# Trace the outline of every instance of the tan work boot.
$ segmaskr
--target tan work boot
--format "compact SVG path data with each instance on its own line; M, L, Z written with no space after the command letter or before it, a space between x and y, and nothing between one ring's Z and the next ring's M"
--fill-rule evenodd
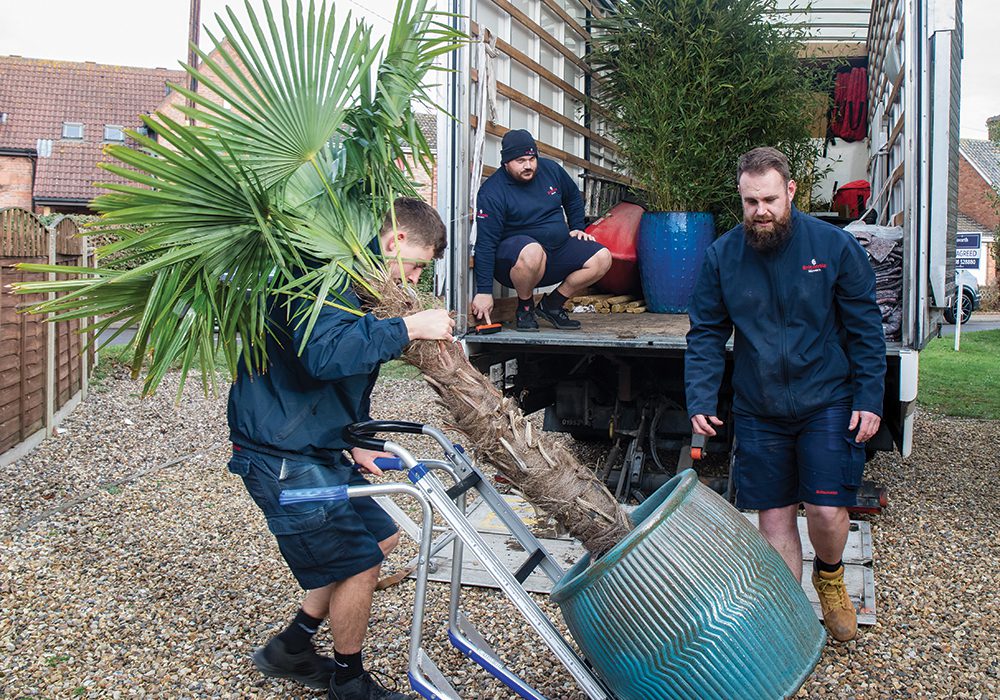
M814 570L812 576L813 585L817 592L821 606L825 625L831 636L838 641L848 641L855 638L857 631L857 614L847 592L844 580L844 567L840 566L836 572L818 572Z

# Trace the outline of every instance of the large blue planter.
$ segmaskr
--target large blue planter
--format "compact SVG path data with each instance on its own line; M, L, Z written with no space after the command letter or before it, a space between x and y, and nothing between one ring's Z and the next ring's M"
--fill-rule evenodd
M594 564L588 554L575 564L553 589L551 599L558 604L571 633L588 660L621 700L696 699L772 700L793 695L815 667L825 642L825 632L801 588L778 553L741 514L715 492L701 484L690 469L668 481L633 513L636 529Z
M648 311L658 313L686 313L704 257L705 251L715 238L715 224L713 215L705 212L648 212L643 215L639 229L637 245L637 253L641 282Z

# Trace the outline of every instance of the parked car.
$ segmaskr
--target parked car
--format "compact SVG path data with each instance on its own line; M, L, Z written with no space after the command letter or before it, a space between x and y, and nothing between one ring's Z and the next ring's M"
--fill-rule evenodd
M975 276L967 270L956 270L956 286L962 285L961 308L961 322L965 324L970 320L972 313L980 308L981 297L978 282ZM955 306L944 311L945 320L950 324L955 324L959 305L957 298Z

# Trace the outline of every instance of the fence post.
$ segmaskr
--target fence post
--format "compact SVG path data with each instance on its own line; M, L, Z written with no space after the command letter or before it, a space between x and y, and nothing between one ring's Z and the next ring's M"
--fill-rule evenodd
M55 325L52 321L53 313L46 313L46 364L45 397L45 436L51 436L54 427L55 381L56 359L56 332ZM50 265L56 265L56 232L49 228L47 232L48 244L48 261ZM48 281L55 281L56 277L55 273L48 273ZM50 292L47 299L51 301L55 299L55 292Z
M89 346L88 341L91 335L92 331L86 331L81 333L80 346L81 350L80 354L81 368L81 401L86 399L88 395L89 381L89 366L88 362ZM88 267L89 249L89 237L84 236L80 236L81 246L80 267ZM81 331L84 325L89 325L91 319L87 318L80 318Z

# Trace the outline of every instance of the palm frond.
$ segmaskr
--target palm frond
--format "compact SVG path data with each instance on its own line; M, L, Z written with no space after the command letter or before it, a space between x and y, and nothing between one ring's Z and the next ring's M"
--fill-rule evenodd
M432 156L413 112L413 98L426 97L424 82L437 57L456 46L460 37L425 10L427 0L401 0L391 35L385 42L373 41L370 28L349 18L339 28L325 3L282 2L280 18L265 1L262 14L247 3L249 19L243 25L229 9L217 34L209 34L216 50L202 56L200 69L186 68L202 85L198 93L174 86L195 105L180 110L198 121L188 126L160 113L142 120L158 139L130 132L142 150L117 146L107 149L116 162L101 165L127 182L104 185L108 191L94 202L109 233L126 226L142 226L141 234L124 236L100 252L116 259L98 270L30 265L31 271L70 273L71 279L18 284L17 292L57 292L57 298L31 307L61 318L99 318L91 327L107 330L112 322L137 326L132 345L132 368L137 377L145 367L144 392L151 394L171 367L181 366L182 381L200 359L205 387L213 382L208 359L220 350L233 376L241 358L253 372L265 371L269 312L293 299L306 299L295 322L306 326L306 338L324 305L351 306L341 293L349 284L365 287L382 266L372 247L386 212L397 196L414 194L414 185L399 165L409 155L426 166Z

